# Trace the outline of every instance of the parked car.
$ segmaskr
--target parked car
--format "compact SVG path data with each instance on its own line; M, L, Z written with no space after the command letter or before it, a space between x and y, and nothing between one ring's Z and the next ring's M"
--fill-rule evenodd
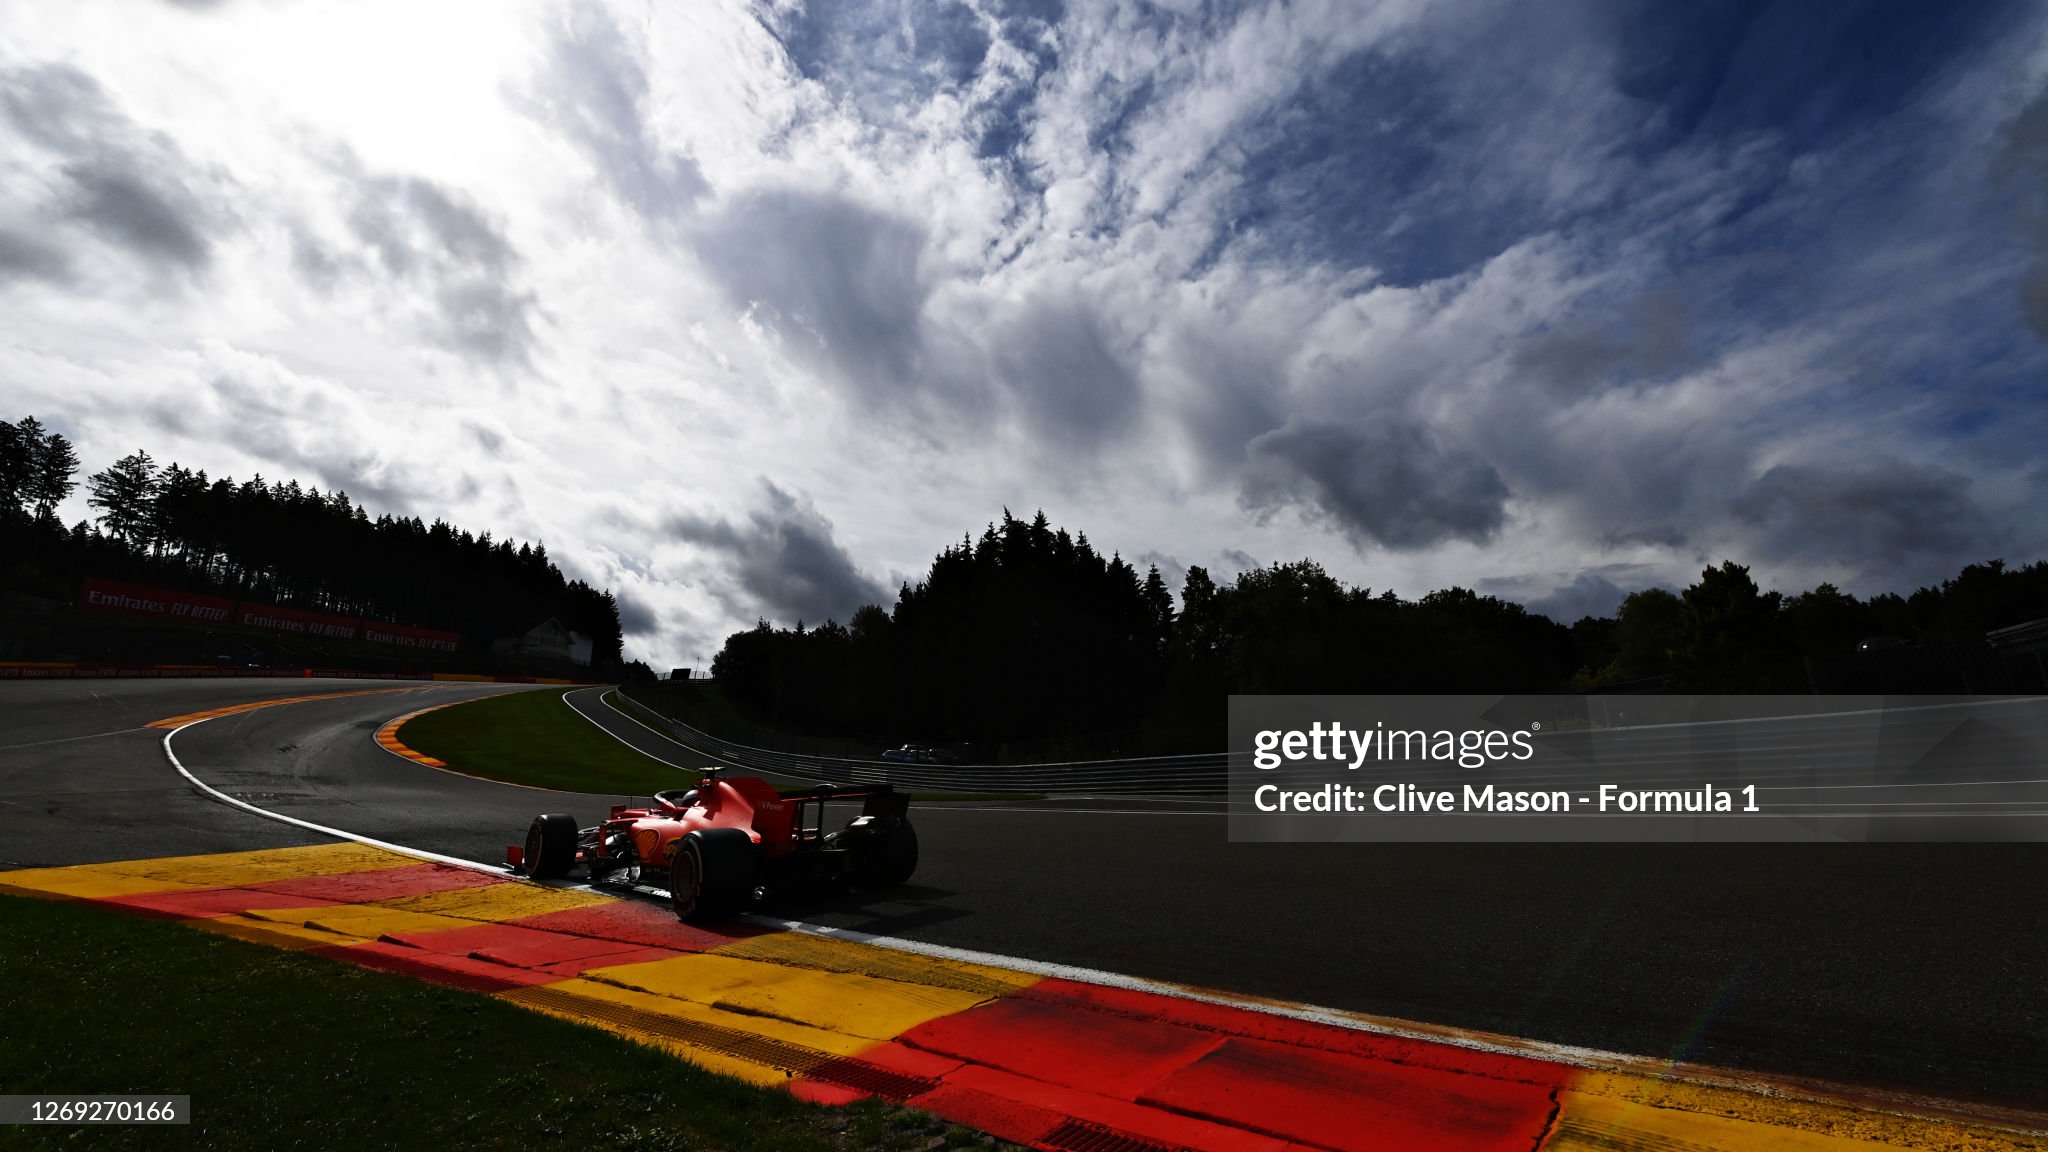
M881 760L897 763L938 764L953 764L958 762L956 757L947 750L932 745L907 743L898 747L885 750L880 755Z

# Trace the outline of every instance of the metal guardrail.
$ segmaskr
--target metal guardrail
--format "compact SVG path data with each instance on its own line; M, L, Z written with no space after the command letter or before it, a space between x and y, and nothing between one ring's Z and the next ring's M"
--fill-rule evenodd
M632 697L622 685L617 695L645 722L702 751L743 766L832 783L887 784L926 791L1013 791L1055 794L1141 794L1219 796L1226 792L1228 759L1226 753L1016 765L966 765L924 764L792 754L739 744L706 733L664 715Z

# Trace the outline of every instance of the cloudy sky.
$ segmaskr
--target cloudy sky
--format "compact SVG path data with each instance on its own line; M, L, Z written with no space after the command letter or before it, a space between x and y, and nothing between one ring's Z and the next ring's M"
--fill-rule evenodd
M88 471L138 448L217 474L294 477L386 510L544 542L566 570L621 594L630 654L663 666L703 662L735 626L839 617L922 573L937 550L1010 510L1049 516L1170 577L1312 556L1346 581L1410 595L1459 582L1569 618L1731 556L1780 588L1909 589L1977 558L2048 558L2048 21L2040 6L1988 4L927 0L634 3L418 0L0 3L0 417L33 414L75 440Z

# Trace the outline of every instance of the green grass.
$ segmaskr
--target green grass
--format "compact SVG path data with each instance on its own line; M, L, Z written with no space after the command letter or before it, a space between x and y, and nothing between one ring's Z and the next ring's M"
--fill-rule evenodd
M0 1144L31 1148L412 1149L561 1147L803 1152L982 1146L985 1138L914 1111L876 1102L831 1110L718 1075L603 1031L540 1015L491 998L82 904L0 896L0 1091L11 1093L172 1093L192 1095L190 1126L12 1127Z
M659 762L623 744L564 704L560 688L489 696L427 713L405 724L399 736L408 747L443 761L456 771L504 781L566 791L633 796L694 785L695 775ZM1043 799L1043 794L1007 792L913 792L913 802L947 802ZM810 782L758 772L777 787L802 788Z
M563 701L561 688L488 696L428 713L404 724L399 738L412 749L442 760L457 771L509 782L568 791L643 796L665 789L694 785L696 775L659 762L625 745L579 715Z
M1040 800L1048 798L1045 793L1020 791L982 790L978 791L924 791L912 793L912 800L918 802L968 802L1018 800ZM602 700L629 714L636 709L641 709L659 716L659 712L637 701L626 698L615 689L602 694ZM714 682L699 682L708 688L715 687Z

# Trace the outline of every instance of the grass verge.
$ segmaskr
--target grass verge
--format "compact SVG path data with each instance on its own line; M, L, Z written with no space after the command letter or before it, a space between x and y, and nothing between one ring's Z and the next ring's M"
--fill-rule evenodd
M647 756L613 738L563 703L561 690L539 690L488 696L430 712L404 724L399 737L408 747L443 761L456 771L508 782L567 791L633 796L693 785L697 777ZM1042 794L1003 792L913 792L912 802L950 802L1043 799ZM777 787L801 788L809 782L760 773Z
M1040 800L1048 798L1046 793L1022 791L979 790L975 791L921 791L912 793L913 802L962 802ZM615 689L602 694L603 701L613 707L629 714L637 708L658 716L653 710L635 701L625 698Z
M351 1148L403 1149L581 1147L791 1152L986 1147L986 1138L908 1109L876 1102L829 1110L724 1077L602 1031L537 1014L482 996L82 904L0 896L0 1014L8 1041L0 1046L0 1090L12 1093L190 1093L192 1124L185 1126L92 1126L91 1147L236 1149ZM10 1128L9 1147L78 1147L83 1125Z
M696 776L647 756L622 743L577 714L563 701L561 689L489 695L428 713L406 723L398 736L409 747L445 762L454 770L508 782L569 791L644 796L663 789L694 785Z

